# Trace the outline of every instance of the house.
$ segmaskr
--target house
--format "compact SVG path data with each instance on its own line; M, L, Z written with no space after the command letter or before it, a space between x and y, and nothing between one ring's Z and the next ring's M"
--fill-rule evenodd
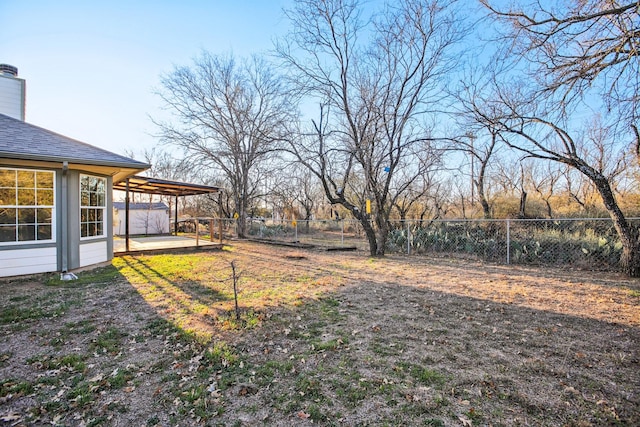
M168 234L170 231L170 208L163 202L149 202L145 203L129 203L129 233L134 235ZM114 217L113 226L113 231L114 235L124 236L126 232L125 228L126 222L126 202L113 202Z
M113 184L149 168L148 164L130 159L33 125L0 112L0 277L48 272L67 272L74 269L108 261L113 258Z

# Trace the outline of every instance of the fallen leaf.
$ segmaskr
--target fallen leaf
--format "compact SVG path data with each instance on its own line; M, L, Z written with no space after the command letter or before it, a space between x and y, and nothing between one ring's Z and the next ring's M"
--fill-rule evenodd
M303 411L299 411L297 414L298 417L302 419L306 419L310 417L310 414L306 413Z
M463 423L461 424L465 427L472 427L472 421L468 418L464 416L461 415L457 418Z
M21 419L20 415L15 413L10 413L1 417L0 416L0 421L7 422L16 421Z

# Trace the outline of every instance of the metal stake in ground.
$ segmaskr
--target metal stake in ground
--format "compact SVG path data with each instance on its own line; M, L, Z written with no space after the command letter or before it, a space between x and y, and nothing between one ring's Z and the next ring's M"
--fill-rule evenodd
M233 286L234 296L235 306L236 320L240 321L240 314L238 304L237 283L239 276L240 275L236 275L235 262L236 261L231 261L232 274L233 282Z

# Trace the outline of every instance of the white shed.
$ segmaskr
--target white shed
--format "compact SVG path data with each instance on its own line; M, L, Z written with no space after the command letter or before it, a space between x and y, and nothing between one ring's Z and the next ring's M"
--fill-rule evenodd
M170 231L170 211L168 206L163 202L129 203L129 233L132 235L147 235L168 234ZM126 211L125 202L113 202L114 215L113 228L113 234L121 236L126 235Z

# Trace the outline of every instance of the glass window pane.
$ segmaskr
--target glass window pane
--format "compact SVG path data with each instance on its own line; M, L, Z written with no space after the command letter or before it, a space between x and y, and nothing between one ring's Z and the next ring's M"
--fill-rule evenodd
M0 224L7 225L15 225L16 223L16 209L14 208L4 208L0 209Z
M54 205L53 196L53 190L46 190L38 189L36 194L37 198L36 203L37 201L37 205L44 206L42 205L48 206L52 206Z
M94 192L90 192L89 194L90 198L89 200L90 206L97 206L97 194Z
M52 172L36 172L36 182L37 188L44 189L53 189L54 173Z
M35 189L35 171L28 171L20 170L16 173L18 173L18 188L24 188Z
M91 191L97 191L97 188L99 180L97 177L90 177L90 180L89 187Z
M51 240L52 238L52 226L50 225L38 225L37 230L38 233L37 238L39 240Z
M102 207L106 206L105 201L105 194L103 193L99 193L98 195L97 206L101 206Z
M16 186L16 171L14 170L4 169L0 169L0 187L4 187L15 188Z
M20 188L19 190L18 188L18 205L21 206L34 206L35 204L35 190L33 189L24 189Z
M104 210L102 209L97 209L96 212L96 221L102 222L104 220L103 216Z
M85 192L84 192L82 193L81 194L81 205L84 206L89 206L89 193Z
M17 206L31 206L35 205L35 189L27 189L19 188L17 195Z
M47 209L39 208L41 209L37 209L37 223L40 224L51 224L52 213L52 209Z
M18 228L18 241L31 241L35 240L35 225L19 225Z
M16 202L16 189L14 188L0 188L0 205L8 205L15 206Z
M16 227L14 226L0 226L0 242L15 242L16 240Z
M98 222L97 224L96 222L96 236L100 236L103 235L103 224L102 222Z
M81 192L85 192L89 191L89 178L86 176L81 176L80 186Z
M18 224L31 224L35 223L35 211L37 211L33 208L28 208L24 209L18 209Z
M81 216L80 221L83 222L83 223L88 221L88 210L83 208L82 210L81 208Z
M95 209L88 209L88 221L90 221L91 222L96 220L96 216Z
M88 235L88 225L86 223L82 223L84 224L81 224L81 237L87 237Z

